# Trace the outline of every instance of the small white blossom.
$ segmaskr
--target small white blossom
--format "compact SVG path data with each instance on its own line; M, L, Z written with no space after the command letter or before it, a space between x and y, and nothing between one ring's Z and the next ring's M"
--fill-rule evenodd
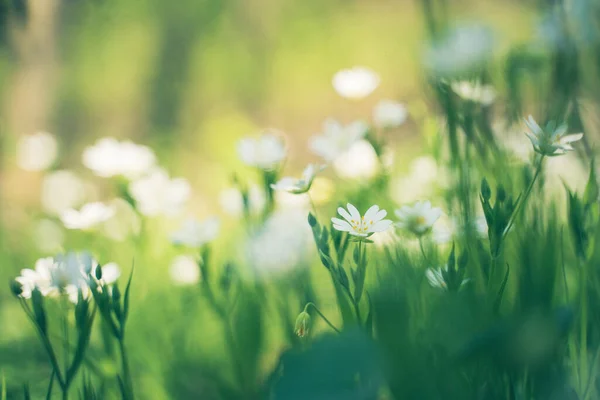
M43 296L55 297L65 293L71 302L77 303L79 290L84 298L88 298L91 293L89 289L90 273L95 281L95 273L98 263L87 253L72 253L44 258L37 260L35 266L35 270L25 269L21 271L21 276L14 279L22 285L22 292L20 296L24 298L30 298L33 290L37 288ZM102 267L102 279L95 282L103 287L113 284L120 275L120 271L116 263L110 263Z
M52 134L45 132L37 132L37 133L20 137L17 146L17 162L20 168L29 171L42 171L47 169L52 166L56 159L58 151L58 145L56 139Z
M136 144L130 141L119 141L115 138L107 137L98 140L94 145L89 147L84 150L82 158L83 164L97 175L103 177L123 176L129 179L134 179L140 177L152 168L156 162L156 157L153 151L149 147Z
M147 216L168 215L173 215L178 213L183 209L191 194L191 188L189 183L186 179L180 178L171 179L166 171L158 168L151 173L143 178L132 182L129 187L129 192L135 200L137 209L143 214Z
M361 99L369 95L379 86L380 80L379 76L369 68L356 66L350 69L345 69L338 72L333 76L332 84L336 92L342 97L350 99Z
M44 176L41 186L41 203L45 211L54 214L59 214L65 210L73 208L82 204L86 197L86 189L85 182L80 179L75 173L67 170L56 171Z
M110 219L114 215L115 211L114 208L103 203L99 202L92 202L84 205L80 210L70 209L63 211L60 216L61 220L67 229L71 229L88 230L94 228Z
M272 190L283 191L295 194L300 194L308 192L310 189L314 179L319 171L320 172L326 167L322 165L310 164L304 169L301 178L285 177L281 179L276 183L271 185Z
M375 150L369 141L365 140L359 140L352 145L347 151L339 155L333 162L333 168L339 177L351 179L370 179L377 175L381 167L380 161Z
M193 248L198 248L209 242L214 240L218 235L220 227L220 222L218 218L213 217L201 222L194 219L186 219L180 229L171 235L171 241L177 245L182 245Z
M184 255L179 255L171 263L169 272L173 283L180 286L191 285L198 283L201 278L198 263L192 256Z
M253 138L249 137L241 139L238 143L238 153L240 158L246 165L265 170L272 170L279 166L286 156L286 151L284 143L282 139L274 134L270 133L265 133L258 138Z
M459 81L457 82L452 82L451 85L452 90L460 97L465 100L466 100L481 104L485 106L492 104L496 97L496 90L490 85L484 85L478 81L474 82L466 81Z
M530 132L526 133L532 144L535 151L544 156L555 156L564 154L568 151L574 150L570 143L578 141L583 137L583 133L566 135L568 125L564 124L557 126L555 122L551 121L542 129L531 115L525 121Z
M435 222L439 219L442 214L442 210L440 208L432 207L430 201L418 201L412 206L404 206L394 212L399 220L396 225L399 228L409 231L418 236L428 233L432 228Z
M313 152L329 162L333 161L339 156L349 150L354 144L365 136L368 130L368 125L362 121L357 121L345 126L341 125L338 121L332 119L328 119L324 122L323 129L323 133L319 135L314 136L310 139L309 146Z
M333 218L331 219L333 226L336 230L347 232L351 235L361 237L368 237L375 233L387 230L392 224L392 220L383 220L388 213L384 210L380 210L378 206L376 205L371 206L362 217L356 207L348 202L346 210L340 206L337 211L345 219Z
M406 121L408 114L406 107L403 104L389 100L381 100L375 107L373 111L373 121L375 125L380 128L392 128L400 126Z
M20 297L27 299L31 298L32 291L37 287L44 296L49 292L51 277L49 272L54 262L54 257L39 258L35 264L34 270L30 269L25 269L21 270L21 275L14 280L21 284L21 292Z

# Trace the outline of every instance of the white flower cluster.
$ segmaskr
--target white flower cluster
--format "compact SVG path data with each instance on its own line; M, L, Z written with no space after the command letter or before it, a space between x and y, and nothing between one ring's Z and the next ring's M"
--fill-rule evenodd
M120 275L120 270L117 264L110 263L100 267L89 253L69 253L62 255L38 259L35 264L34 269L23 269L20 276L14 280L20 284L20 297L27 299L31 297L33 291L38 290L43 296L56 297L65 294L73 303L77 303L79 290L86 299L90 296L89 288L90 280L94 279L96 284L102 287L109 287L116 282ZM101 280L96 279L96 268L101 268Z

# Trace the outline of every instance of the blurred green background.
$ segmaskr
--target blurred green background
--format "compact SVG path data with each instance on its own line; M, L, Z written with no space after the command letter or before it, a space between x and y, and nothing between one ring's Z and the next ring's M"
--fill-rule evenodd
M254 0L250 1L216 0L118 0L3 0L0 7L3 32L0 58L1 126L0 212L4 229L0 231L0 282L6 282L43 255L32 245L31 222L39 211L41 175L17 169L14 146L19 136L46 129L60 140L59 168L82 170L80 157L82 149L104 136L127 138L151 146L172 175L190 179L194 192L191 209L202 215L219 212L217 194L230 185L233 172L244 175L234 147L240 137L271 127L284 131L290 153L287 171L297 171L312 158L307 150L307 138L320 131L323 120L330 115L344 122L369 117L375 102L388 98L408 104L410 119L390 139L396 151L396 168L404 169L421 148L427 110L436 106L426 88L422 60L427 36L420 1L386 0ZM210 398L211 372L226 367L219 326L210 323L212 315L190 290L173 295L160 264L167 264L176 251L156 236L141 251L127 243L109 247L99 242L96 247L119 262L125 272L134 256L139 269L134 294L136 306L129 329L133 333L130 343L139 399ZM11 389L29 381L36 389L45 388L48 370L34 334L6 285L0 285L0 370L4 370ZM535 35L534 3L522 1L464 1L453 2L449 18L458 21L479 21L490 25L496 34L495 56L502 57L511 46ZM355 65L365 65L380 73L381 85L369 98L353 103L339 97L330 84L334 72ZM261 362L269 371L278 355L278 339ZM494 74L499 93L503 97L502 70ZM232 240L223 238L216 252L225 253ZM98 197L105 198L105 187L99 186ZM148 229L165 229L158 223ZM116 368L108 362L100 368Z

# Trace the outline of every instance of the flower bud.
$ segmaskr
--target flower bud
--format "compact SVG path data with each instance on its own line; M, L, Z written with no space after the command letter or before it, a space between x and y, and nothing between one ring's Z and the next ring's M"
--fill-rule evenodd
M500 185L497 189L497 193L496 197L497 201L502 202L505 200L506 200L506 191L502 185Z
M296 320L295 327L295 333L300 337L304 337L309 334L310 328L311 318L307 311L302 311L299 315Z
M101 280L102 278L102 269L100 265L98 265L95 269L95 276L97 280Z
M481 184L481 194L484 201L489 201L491 197L491 190L489 185L486 179L484 178L483 177Z
M21 283L15 280L11 280L10 283L10 287L11 291L16 297L20 297L23 292L23 288Z
M112 299L114 303L118 303L120 301L121 297L121 293L117 285L113 285L115 286L112 289Z

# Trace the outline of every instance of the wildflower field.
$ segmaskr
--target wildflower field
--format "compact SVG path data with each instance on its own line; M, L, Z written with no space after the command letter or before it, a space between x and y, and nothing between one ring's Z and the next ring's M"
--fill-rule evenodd
M0 266L0 399L145 399L426 400L600 400L600 171L596 157L600 123L600 0L508 1L460 0L307 0L207 1L113 0L0 0Z

